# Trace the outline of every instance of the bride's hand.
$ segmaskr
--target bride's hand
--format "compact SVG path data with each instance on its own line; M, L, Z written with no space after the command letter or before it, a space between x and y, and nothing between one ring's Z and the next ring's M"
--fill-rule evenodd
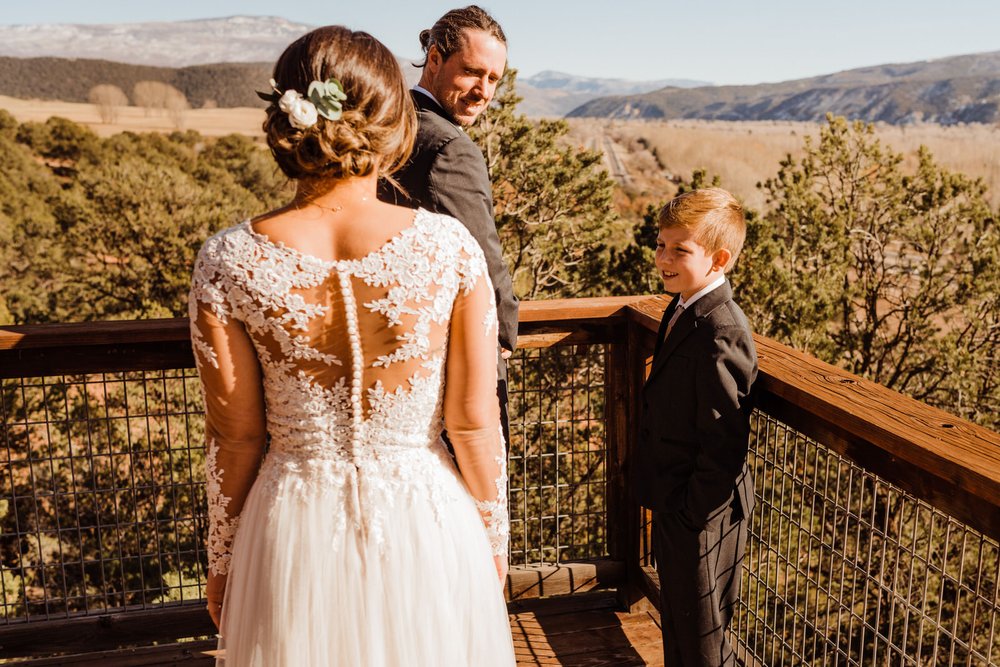
M494 557L495 565L499 581L502 587L506 585L506 579L509 569L508 561L506 555L498 555Z
M213 622L218 630L221 628L221 612L227 577L226 575L218 575L209 573L206 586L207 608Z

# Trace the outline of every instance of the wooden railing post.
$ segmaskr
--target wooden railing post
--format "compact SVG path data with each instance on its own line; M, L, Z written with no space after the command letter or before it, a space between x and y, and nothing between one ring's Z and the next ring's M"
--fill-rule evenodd
M624 343L610 344L607 350L605 377L606 386L605 391L608 457L608 517L609 547L611 559L625 562L625 580L618 590L618 602L624 608L634 611L647 606L647 586L643 586L640 548L641 510L631 494L628 471L638 433L639 402L646 373L646 362L649 332L630 318L626 323L627 331Z
M606 344L604 377L605 387L605 409L607 452L606 475L608 548L610 557L614 560L628 562L633 552L633 534L627 483L627 469L631 431L630 406L632 402L632 395L629 379L628 346L627 342ZM619 589L619 600L623 606L631 606L627 568L623 584Z

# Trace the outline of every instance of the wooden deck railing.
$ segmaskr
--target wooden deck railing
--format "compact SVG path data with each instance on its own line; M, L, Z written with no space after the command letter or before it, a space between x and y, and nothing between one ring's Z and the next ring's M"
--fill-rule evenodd
M769 340L758 338L760 380L751 456L758 494L739 614L732 630L747 664L1000 664L1000 605L996 584L1000 559L1000 436L868 382ZM0 456L0 565L4 618L0 620L0 658L115 649L125 645L211 635L202 606L202 485L196 467L200 450L199 403L186 319L0 327ZM664 299L632 297L522 303L520 349L512 364L512 571L507 590L510 601L614 586L625 605L658 597L644 513L630 500L626 474L637 420L636 409ZM179 645L159 649L163 656L191 653Z

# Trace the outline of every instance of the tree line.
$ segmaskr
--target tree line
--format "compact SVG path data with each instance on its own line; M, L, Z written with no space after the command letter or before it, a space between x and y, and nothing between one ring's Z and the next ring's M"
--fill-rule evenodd
M906 394L993 428L1000 408L1000 381L995 370L1000 333L1000 234L982 182L938 166L929 151L921 150L916 170L903 170L903 156L876 138L871 125L830 117L816 140L806 137L802 158L786 157L776 175L759 184L769 203L766 211L747 210L748 240L731 279L756 331ZM0 318L17 323L183 315L190 265L201 242L213 232L275 206L289 195L288 186L265 151L241 135L209 140L192 131L167 135L123 133L103 140L85 128L63 119L21 124L0 111L0 281ZM633 227L625 242L611 235L623 225L615 206L615 186L603 170L599 153L569 146L565 121L531 121L516 112L518 97L511 72L494 106L471 133L483 150L493 182L497 225L518 293L524 300L659 292L652 261L656 230L654 206ZM695 172L681 189L719 182L703 172Z
M132 88L132 101L134 105L143 108L147 116L151 113L164 113L168 115L177 129L182 129L184 112L191 107L185 95L175 87L159 81L140 81ZM88 96L88 101L95 106L104 124L116 123L122 108L129 105L130 99L122 89L112 84L99 84L91 89ZM210 106L215 102L206 102Z

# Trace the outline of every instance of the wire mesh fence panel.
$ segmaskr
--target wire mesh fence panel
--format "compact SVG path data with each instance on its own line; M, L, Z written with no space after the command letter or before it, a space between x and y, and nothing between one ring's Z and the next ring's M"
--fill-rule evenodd
M202 598L204 513L202 396L193 369L0 380L0 416L3 425L0 458L0 577L5 622L58 618L113 610L150 608L173 602L193 601Z
M193 368L0 380L0 586L5 624L199 602L204 594L204 434L201 393ZM807 665L1000 666L1000 545L766 414L754 412L750 457L757 492L739 607L731 629L742 656L761 665ZM508 444L512 565L553 564L608 556L606 380L607 345L589 344L519 350L509 364L511 436ZM641 563L649 564L648 526L640 532Z
M555 564L572 560L607 556L606 460L607 454L604 406L604 379L605 345L568 345L559 347L519 350L511 360L508 374L511 421L511 441L508 446L511 531L511 560L514 565Z
M754 474L758 502L753 512L740 601L732 631L743 652L764 665L885 666L1000 665L1000 598L998 592L1000 545L769 416L755 412L749 461Z
M0 576L4 623L64 618L80 615L147 609L200 600L204 596L205 566L204 424L201 391L194 368L0 380ZM512 361L510 379L512 435L509 450L512 564L554 563L606 555L604 380L604 345L579 345L519 352Z

